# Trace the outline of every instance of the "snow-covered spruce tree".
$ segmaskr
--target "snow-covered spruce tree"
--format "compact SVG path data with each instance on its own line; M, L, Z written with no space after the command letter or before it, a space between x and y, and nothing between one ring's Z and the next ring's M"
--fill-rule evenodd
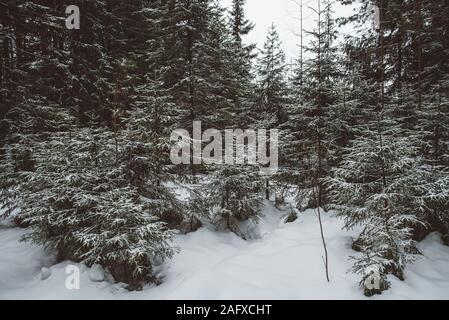
M217 167L211 175L208 183L204 185L199 195L201 198L195 201L201 201L209 221L220 230L225 230L233 232L244 239L247 237L246 230L239 230L239 223L250 219L257 222L261 215L263 204L264 181L257 166L245 165L222 165Z
M232 8L230 14L230 26L232 30L232 34L236 43L240 47L239 49L243 50L242 53L246 53L246 58L251 55L251 51L255 48L255 44L244 44L243 37L248 35L252 31L254 27L253 23L246 19L245 11L244 7L246 3L246 0L232 0ZM243 66L241 67L247 68L247 66ZM248 72L248 70L242 70L243 71Z
M229 59L234 75L234 89L231 96L234 106L234 125L241 128L247 128L253 122L251 110L253 106L254 94L254 86L252 66L252 60L257 55L253 52L256 48L255 44L245 44L243 38L253 30L254 26L250 21L246 19L245 10L245 6L246 0L233 0L232 4L232 8L230 12L230 24L232 40L231 45L232 59Z
M414 229L424 223L419 218L419 210L423 195L415 188L422 180L420 172L422 165L419 149L420 144L415 134L410 134L410 126L406 125L408 114L400 114L397 110L406 110L403 104L407 103L408 99L396 99L399 95L407 92L399 88L395 94L396 80L392 80L389 86L386 85L388 77L393 77L386 72L388 66L393 65L394 61L386 60L385 31L388 25L383 22L385 8L381 9L381 26L378 36L379 44L378 55L366 54L362 61L358 60L357 49L353 48L351 53L360 64L356 64L355 74L359 80L359 90L352 92L364 106L360 109L361 115L354 130L356 135L347 148L340 166L333 170L333 177L328 179L338 216L344 219L346 228L350 229L360 224L363 230L353 247L361 252L356 256L353 271L361 276L366 295L379 294L390 286L386 275L392 274L402 280L405 266L414 261L419 253L413 238ZM373 279L380 287L371 287ZM373 90L374 83L377 88Z
M263 128L273 128L278 126L286 121L286 113L285 109L288 102L287 98L288 90L286 72L285 54L282 50L279 35L274 24L272 24L268 31L268 34L262 50L256 64L257 83L256 94L257 97L255 109L259 115L256 117L259 126Z
M255 65L256 83L254 103L251 118L255 126L259 128L268 129L277 128L287 121L286 112L289 103L286 62L285 61L285 54L281 48L282 44L280 40L279 35L274 24L272 24L268 31L264 46L259 55ZM266 198L270 199L270 194L273 190L271 180L268 176L266 182Z
M147 83L136 88L136 109L131 111L125 122L127 126L125 132L126 146L130 168L133 174L131 182L139 187L141 194L150 198L159 197L162 205L154 214L173 229L181 229L188 219L190 226L192 217L186 208L170 191L166 186L165 182L177 180L183 178L173 174L173 168L169 158L171 143L169 139L171 132L174 128L178 116L176 107L172 102L169 96L164 96L159 77L153 78L154 73L150 71L146 76Z
M357 241L357 247L361 254L356 256L353 271L361 276L366 295L378 294L390 287L385 275L392 274L403 280L404 267L415 260L418 253L415 242L412 238L414 227L423 223L416 217L421 199L416 193L415 186L420 183L419 164L417 158L418 150L416 140L405 137L401 124L394 116L391 105L381 102L370 106L371 101L366 100L365 115L365 121L357 126L357 135L347 149L340 167L333 170L333 177L327 179L338 216L344 219L346 228L351 229L359 225L364 229ZM373 274L381 279L379 288L372 289L367 285ZM361 81L360 85L369 83ZM369 90L369 85L364 89Z
M383 279L390 272L402 280L405 266L414 261L418 252L412 239L413 227L420 223L416 215L417 202L413 193L413 184L418 182L415 172L413 155L408 154L411 147L404 138L392 137L392 132L386 131L380 139L376 131L365 132L364 136L355 140L347 156L344 160L341 168L335 170L335 176L330 182L339 216L345 219L346 227L350 229L357 225L361 225L364 229L357 241L361 254L355 258L354 272L361 275L363 284L370 276L373 271ZM380 293L366 288L365 294ZM379 289L384 289L388 286L386 281Z
M196 27L186 30L182 29L178 32L186 32L187 38L193 40L193 47L189 43L181 43L183 47L187 44L187 51L192 54L192 59L186 62L191 65L191 70L187 70L188 81L183 81L184 84L191 83L189 94L191 98L180 103L182 109L191 104L194 108L188 107L190 111L181 121L185 128L190 128L193 120L201 120L203 130L211 127L223 130L229 128L248 127L250 123L249 116L251 98L251 57L252 45L244 45L242 39L251 29L249 22L245 20L243 10L243 1L235 1L229 23L224 20L223 10L216 5L203 6L199 15L189 19L188 22ZM221 166L208 166L209 175L207 184L197 192L193 193L194 200L191 204L189 212L196 219L210 222L220 229L232 231L245 238L245 234L238 229L239 222L258 216L260 213L262 197L261 185L262 181L256 167L242 165L225 165ZM170 92L184 89L180 86L175 86ZM192 172L200 171L194 164ZM198 5L195 1L189 4L194 7ZM204 106L208 109L199 112ZM178 14L174 11L174 17Z
M374 4L381 8L383 33L380 38L375 30L366 30L365 25L370 16L370 2L354 0L348 1L339 1L348 5L357 1L359 9L346 21L351 23L355 22L362 33L354 52L354 57L364 65L368 78L379 80L379 71L375 67L380 48L378 48L380 39L384 44L383 49L385 61L384 81L389 84L385 92L386 97L391 98L396 105L395 118L399 119L403 128L408 130L407 135L419 138L420 156L427 164L420 168L423 183L418 185L416 192L424 197L419 210L421 219L427 222L427 226L417 228L414 233L416 239L422 239L433 231L447 232L447 221L445 193L444 177L447 173L447 140L447 105L445 101L447 94L448 53L447 20L447 8L442 1L387 1L377 0Z
M55 133L50 140L35 144L34 151L35 168L33 172L23 172L23 183L20 190L21 219L30 226L31 233L26 235L24 239L57 250L59 260L70 260L91 265L97 263L108 269L117 281L128 283L132 289L139 288L143 283L156 281L152 268L155 259L172 257L173 250L169 243L173 234L158 218L167 210L173 210L173 199L167 191L159 186L154 171L154 156L148 150L151 142L141 143L125 138L124 133L119 133L105 129L81 129L71 133Z
M288 121L282 126L283 136L281 148L284 165L277 178L296 187L296 206L301 209L313 208L327 204L326 188L322 181L327 176L332 165L331 156L336 144L336 120L331 118L331 110L335 109L335 105L340 104L339 95L340 89L336 87L339 82L338 59L338 52L334 42L336 35L335 25L332 15L331 3L326 3L316 11L318 17L316 29L308 33L311 38L310 44L304 49L311 54L304 64L302 86L300 90L301 101L293 104L288 109ZM313 191L316 187L317 191L315 196Z

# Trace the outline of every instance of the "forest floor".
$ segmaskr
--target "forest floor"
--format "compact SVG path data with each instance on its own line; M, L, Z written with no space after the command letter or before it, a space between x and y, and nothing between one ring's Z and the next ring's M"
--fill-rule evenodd
M254 237L246 241L230 233L220 233L204 227L193 233L176 237L175 243L181 250L173 259L158 267L159 275L164 278L160 286L148 286L139 292L128 292L123 285L111 283L106 275L104 282L101 271L76 264L81 269L79 290L67 290L66 285L66 268L71 262L65 262L54 265L54 256L41 247L19 242L19 238L27 231L6 225L0 226L0 299L366 299L358 283L358 276L348 272L352 264L348 257L358 254L351 249L351 237L358 233L342 230L342 222L330 214L324 214L324 229L329 251L330 283L326 281L322 256L323 252L318 221L313 209L302 214L294 223L282 223L285 213L274 208L271 203L266 201L263 218L258 225L247 225ZM433 234L418 245L423 255L415 264L409 266L405 272L406 280L402 282L392 277L392 288L382 295L370 299L449 299L449 248L443 245L438 234Z

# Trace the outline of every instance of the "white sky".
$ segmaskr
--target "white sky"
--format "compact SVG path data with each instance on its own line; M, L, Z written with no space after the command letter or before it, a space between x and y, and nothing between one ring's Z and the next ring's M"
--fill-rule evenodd
M283 42L283 48L289 60L299 56L299 32L300 28L299 19L299 4L301 0L246 0L245 11L247 18L256 24L255 28L248 37L247 41L258 44L258 48L262 48L268 29L273 22L276 26L278 31ZM303 18L304 16L303 29L307 30L311 30L316 27L316 15L309 7L317 8L317 0L303 0L304 7ZM350 16L353 9L348 6L342 6L336 3L333 7L335 17ZM224 7L228 7L232 2L232 0L220 0ZM352 32L351 28L346 28L343 32ZM303 44L307 43L306 37Z

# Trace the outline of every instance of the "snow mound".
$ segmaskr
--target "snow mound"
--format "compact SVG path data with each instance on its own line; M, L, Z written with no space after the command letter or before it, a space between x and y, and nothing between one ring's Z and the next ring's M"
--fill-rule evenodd
M42 267L41 272L41 280L47 280L51 275L51 269L44 267Z
M89 277L90 281L95 282L101 282L105 280L105 273L103 267L97 264L96 264L92 266L89 271Z

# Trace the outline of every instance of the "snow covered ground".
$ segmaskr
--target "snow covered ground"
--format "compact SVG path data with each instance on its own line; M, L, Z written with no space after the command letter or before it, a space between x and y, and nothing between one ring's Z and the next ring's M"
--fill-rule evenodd
M308 211L293 223L284 224L281 217L286 214L277 210L268 202L264 211L265 217L253 231L259 236L245 242L231 233L219 233L203 228L192 234L177 236L176 243L182 251L164 265L160 271L164 279L163 285L147 287L142 292L128 292L120 284L112 284L106 280L98 282L98 270L90 270L84 266L76 265L81 268L80 290L68 290L65 284L67 277L66 268L70 263L66 262L51 266L55 258L40 247L18 242L24 230L4 226L0 226L0 299L210 299L365 299L356 276L347 272L352 264L348 257L355 254L351 249L351 236L355 235L341 229L342 222L328 214L324 218L324 225L329 251L331 283L326 282L322 259L322 248L317 219L313 211ZM370 299L449 299L449 247L443 246L437 234L433 234L419 245L424 256L406 270L406 281L402 282L392 277L392 288L384 294Z

